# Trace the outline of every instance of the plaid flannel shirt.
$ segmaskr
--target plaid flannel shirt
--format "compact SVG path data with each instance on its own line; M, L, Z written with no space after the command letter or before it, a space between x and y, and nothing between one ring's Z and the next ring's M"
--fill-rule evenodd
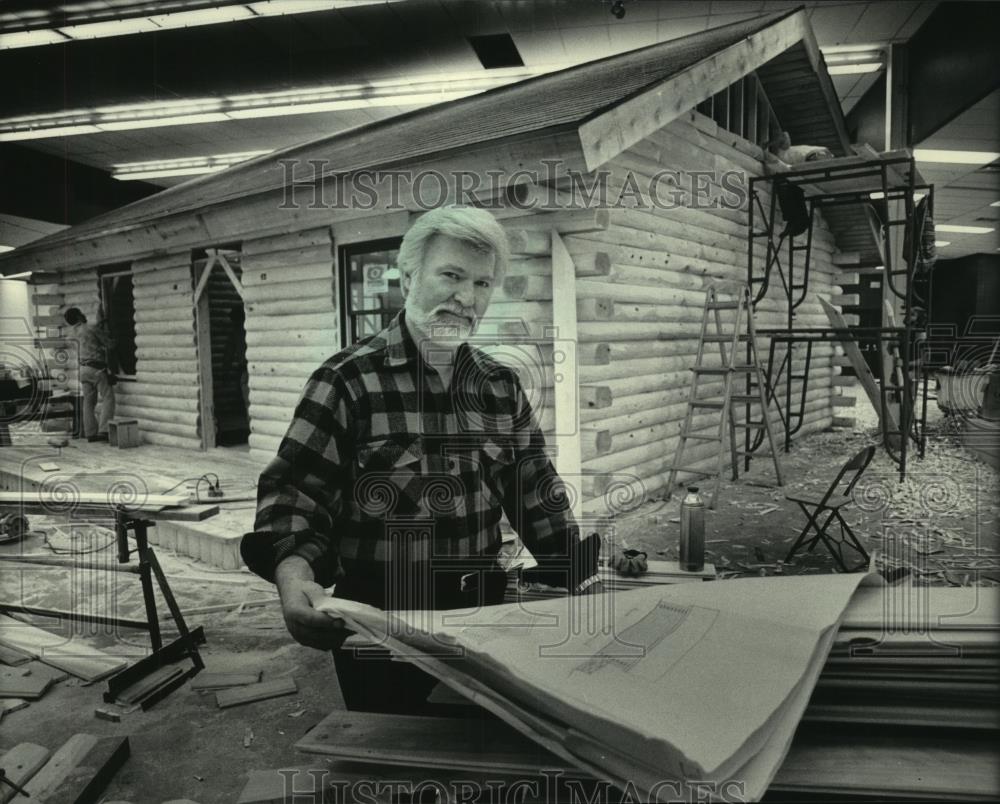
M470 558L493 559L499 548L502 511L548 575L548 581L581 590L596 580L599 539L594 535L582 541L541 433L516 373L467 343L457 349L451 383L446 390L437 372L427 366L400 313L385 330L330 357L310 377L279 450L260 476L255 530L242 538L241 553L250 570L271 581L277 564L290 555L300 556L310 564L318 583L328 586L358 563L369 567L392 561L430 561L435 567Z

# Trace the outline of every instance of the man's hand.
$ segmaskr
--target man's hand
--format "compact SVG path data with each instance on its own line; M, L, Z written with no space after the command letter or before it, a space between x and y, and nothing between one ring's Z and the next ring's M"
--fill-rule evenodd
M331 617L315 610L311 602L311 598L320 599L325 595L323 588L313 580L313 573L307 562L299 556L291 556L280 563L276 569L275 580L281 600L284 619L288 631L299 644L320 650L330 650L339 647L352 632L347 629L344 620Z

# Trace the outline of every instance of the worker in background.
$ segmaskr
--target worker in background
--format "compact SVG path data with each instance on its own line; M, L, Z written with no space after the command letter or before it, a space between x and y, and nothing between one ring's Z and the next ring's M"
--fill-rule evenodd
M333 651L347 708L418 713L435 680L408 664L359 658L338 647L348 633L342 622L315 611L310 602L335 583L333 595L391 610L448 609L502 603L507 579L496 558L501 545L499 524L503 512L553 584L580 595L602 591L597 576L598 534L581 539L560 480L546 452L544 439L516 374L468 343L507 267L509 248L504 230L487 210L444 206L423 215L405 235L399 253L404 308L383 331L346 348L323 363L310 377L279 450L260 476L255 531L242 537L241 552L251 570L277 584L287 628L300 644Z
M69 308L63 315L70 328L69 335L76 341L79 353L80 371L80 381L83 399L83 424L84 436L91 442L108 440L108 422L114 415L115 399L109 376L109 364L108 353L113 345L113 340L107 330L103 306L99 306L96 324L89 324L85 315L76 307Z

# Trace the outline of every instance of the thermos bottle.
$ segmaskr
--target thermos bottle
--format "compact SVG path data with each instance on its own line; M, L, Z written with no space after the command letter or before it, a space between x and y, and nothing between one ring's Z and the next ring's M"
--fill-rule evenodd
M680 511L680 532L679 561L681 569L687 571L700 571L704 569L704 552L705 548L704 527L704 503L698 492L698 487L688 487L688 493L682 501Z

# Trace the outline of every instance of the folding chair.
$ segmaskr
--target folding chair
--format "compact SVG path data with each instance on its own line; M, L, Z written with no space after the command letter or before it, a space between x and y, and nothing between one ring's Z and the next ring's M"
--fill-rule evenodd
M841 514L841 509L852 501L851 492L872 459L876 450L876 446L868 446L845 463L825 494L820 497L801 493L786 495L786 499L797 503L807 517L807 523L786 556L785 561L790 561L806 539L812 537L805 546L807 551L812 551L818 542L822 541L841 569L846 572L857 570L867 565L869 556ZM845 546L857 551L863 559L862 563L852 569L848 568L844 561L843 550ZM827 531L834 519L840 526L839 537ZM820 517L825 515L825 519L820 523Z

